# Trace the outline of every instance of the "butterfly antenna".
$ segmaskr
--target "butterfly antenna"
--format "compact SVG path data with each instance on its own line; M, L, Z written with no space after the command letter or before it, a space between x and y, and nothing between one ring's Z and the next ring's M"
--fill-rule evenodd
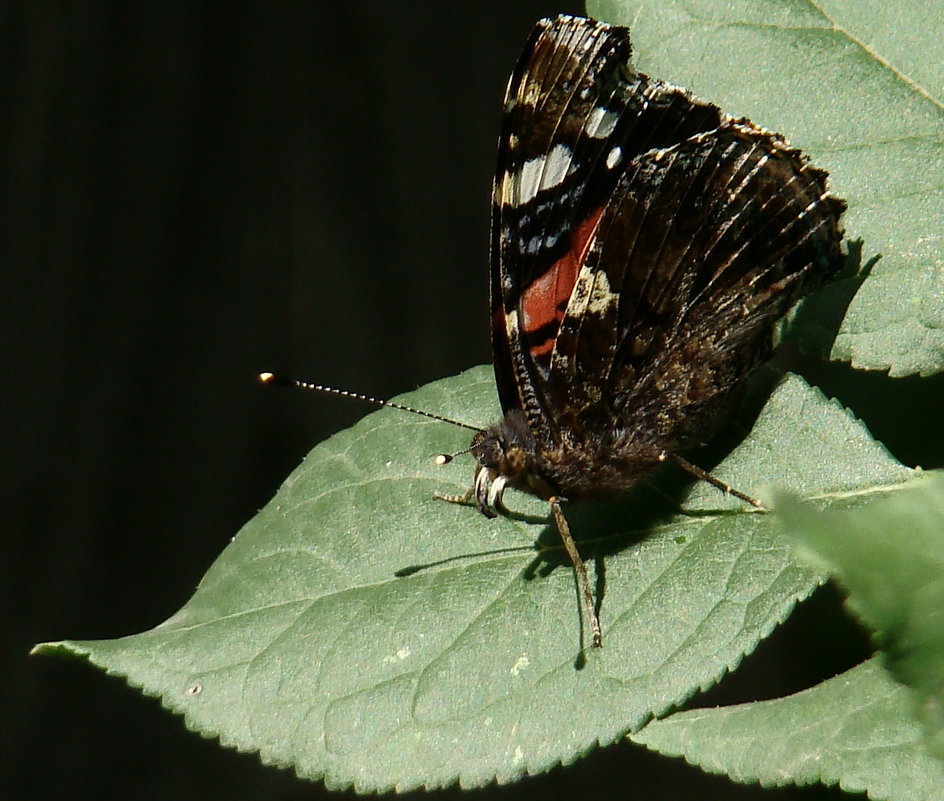
M466 448L466 449L450 454L440 453L435 458L435 463L440 466L450 463L454 459L458 456L471 452L471 448Z
M397 409L478 432L482 430L479 426L470 425L450 418L387 400L380 399L354 392L317 384L269 372L263 372L258 375L259 380L264 384L295 387L300 389L349 398L366 402L381 407L387 407ZM459 453L450 456L444 454L437 458L437 462L442 456L444 465Z

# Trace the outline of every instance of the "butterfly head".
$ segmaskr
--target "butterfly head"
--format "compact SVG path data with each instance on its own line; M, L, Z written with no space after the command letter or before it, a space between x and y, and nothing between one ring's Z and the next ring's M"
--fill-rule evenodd
M540 475L538 450L536 442L527 425L523 414L518 410L507 413L498 424L479 432L473 437L470 450L477 461L474 494L478 509L488 517L495 516L495 511L506 513L502 498L505 488L512 486L545 498L553 494L553 490Z

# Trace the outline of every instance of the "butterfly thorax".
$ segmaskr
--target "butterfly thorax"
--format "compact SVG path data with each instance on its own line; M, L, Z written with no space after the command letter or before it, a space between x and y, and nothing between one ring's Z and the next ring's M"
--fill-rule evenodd
M571 500L606 497L629 489L637 483L640 476L663 462L663 449L654 443L641 440L638 433L630 429L610 430L602 437L550 448L541 447L528 427L524 414L517 409L507 413L499 423L477 434L473 440L470 450L478 462L474 493L478 509L488 516L493 516L493 510L505 512L502 499L505 488L513 487L545 499L558 495Z

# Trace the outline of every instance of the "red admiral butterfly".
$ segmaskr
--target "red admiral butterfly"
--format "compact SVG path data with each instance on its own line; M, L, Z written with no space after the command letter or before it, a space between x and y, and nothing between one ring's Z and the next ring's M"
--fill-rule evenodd
M601 646L601 630L587 574L562 509L564 502L603 497L630 489L655 468L670 461L744 501L759 504L687 461L682 454L705 441L728 417L743 379L771 355L775 323L800 299L834 276L841 264L839 219L846 205L826 191L827 176L781 138L744 119L735 119L679 88L631 70L629 29L582 18L563 16L538 22L508 83L493 199L491 245L491 321L495 372L504 418L485 431L410 407L264 373L261 380L344 395L421 414L477 430L469 449L478 461L473 488L461 496L436 494L445 501L464 502L472 498L483 515L508 514L502 498L508 486L545 498L577 575L593 646Z
M757 503L686 461L681 454L701 443L728 418L741 380L772 354L774 325L796 301L830 279L840 267L840 217L846 204L827 193L826 176L781 138L743 119L734 119L683 90L632 70L629 30L584 18L562 16L538 22L511 76L506 94L493 199L491 246L491 317L495 371L504 419L474 436L470 450L478 461L474 485L465 496L438 496L455 502L473 498L482 514L507 513L502 494L510 486L548 499L559 533L576 570L594 647L601 645L601 630L585 569L562 510L562 503L627 491L658 465L670 461L746 501Z

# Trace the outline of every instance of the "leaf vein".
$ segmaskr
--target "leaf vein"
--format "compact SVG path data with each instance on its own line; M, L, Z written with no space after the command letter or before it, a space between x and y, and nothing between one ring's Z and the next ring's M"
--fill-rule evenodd
M837 23L815 0L807 0L810 6L823 16L832 26L835 31L845 37L873 59L909 88L936 106L940 111L944 111L944 101L934 96L931 91L908 76L880 53L850 31Z

